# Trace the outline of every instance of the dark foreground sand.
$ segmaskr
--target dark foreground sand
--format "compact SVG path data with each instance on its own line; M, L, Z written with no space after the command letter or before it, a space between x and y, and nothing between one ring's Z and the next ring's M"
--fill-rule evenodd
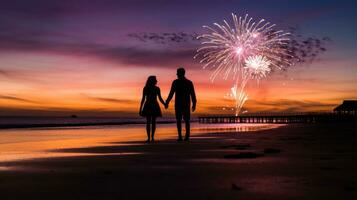
M253 199L357 199L357 126L350 124L326 124L324 125L291 125L271 130L248 133L205 134L193 137L191 143L179 143L173 140L161 141L154 144L146 144L139 142L131 142L124 146L113 143L112 146L72 149L64 149L59 151L74 153L80 152L101 153L107 153L109 155L54 158L0 163L0 172L0 200L15 199L152 199ZM111 153L135 153L124 155L115 155ZM6 170L7 166L16 170Z

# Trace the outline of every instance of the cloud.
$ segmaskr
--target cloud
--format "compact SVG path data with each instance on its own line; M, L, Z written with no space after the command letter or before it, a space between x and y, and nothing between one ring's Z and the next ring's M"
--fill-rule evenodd
M0 95L0 99L7 100L17 101L29 103L37 103L34 101L30 100L14 96L2 95Z
M307 63L311 63L319 58L321 54L327 51L327 46L332 40L328 37L307 37L303 35L298 33L298 29L295 27L289 27L290 39L286 45L282 45L281 48L286 49L290 55L285 57L293 63L298 64ZM134 33L128 34L128 37L136 39L137 41L145 43L150 42L157 44L165 45L170 44L185 44L189 45L193 49L197 49L199 46L199 39L197 39L197 36L202 34L180 32L174 33L176 32L170 33L165 32L161 33ZM196 52L192 52L193 55Z
M193 58L200 43L196 38L199 33L190 32L191 29L179 32L161 31L163 32L133 32L129 33L113 28L115 21L110 21L116 17L108 18L108 16L117 16L118 10L124 11L123 16L133 16L128 10L135 9L137 5L150 8L157 7L173 6L177 4L183 4L179 1L171 1L168 3L162 1L156 2L148 2L143 0L133 1L121 1L109 0L104 4L100 1L91 1L91 5L82 0L77 1L70 4L65 1L55 1L35 0L30 3L25 1L20 3L12 1L5 1L0 9L0 51L7 52L11 51L22 52L34 52L58 54L98 59L107 62L111 62L120 66L128 65L142 67L153 67L176 68L177 65L200 65ZM326 37L305 37L294 32L293 38L287 47L292 53L296 62L301 63L308 63L317 60L321 54L327 50L326 45L331 40ZM108 19L104 24L108 25L106 32L113 34L118 33L118 37L122 34L127 35L120 42L106 43L101 43L102 36L95 35L103 32L94 30L91 32L83 32L83 37L79 36L79 31L87 30L92 27L82 21L82 17L92 17L99 16L97 23L103 23L103 17ZM80 28L73 30L67 27L80 27ZM107 40L117 41L116 37ZM67 21L70 16L74 20ZM125 30L127 25L121 27ZM155 48L147 48L152 45ZM0 76L6 74L0 72ZM141 16L147 15L143 12ZM174 19L172 22L177 23Z
M70 55L71 56L79 56L95 58L122 64L136 65L150 67L176 67L176 65L193 61L193 57L195 53L195 48L174 49L170 48L149 49L139 48L141 47L112 46L102 44L79 41L74 42L54 41L48 41L37 36L33 36L29 35L25 36L13 34L14 35L0 35L0 50L5 51L41 52ZM3 71L2 75L6 75Z
M21 73L16 73L15 71L6 69L0 69L0 76L2 76L8 78L18 78L16 77L21 76Z
M141 11L151 9L157 9L159 10L165 8L177 9L179 7L186 7L187 2L192 6L202 6L202 3L216 5L217 3L221 3L221 1L217 0L207 2L206 0L197 0L193 1L189 0L172 0L168 1L164 0L155 0L151 1L143 0L132 0L128 1L120 0L122 1L114 0L91 0L90 3L86 0L50 0L52 1L44 0L33 0L29 1L23 0L2 0L1 3L0 11L4 12L7 11L22 13L29 16L50 17L58 17L63 16L64 18L66 14L89 14L95 12L101 12L105 13L112 12L122 13L128 10L132 12L137 11ZM234 0L229 1L234 2Z
M108 110L94 109L76 109L54 108L37 108L33 109L27 108L14 108L4 107L0 106L0 117L3 116L5 117L14 116L56 116L67 117L72 115L75 114L80 117L116 117L120 116L131 117L137 117L137 112L133 112L117 110L112 111Z
M6 79L12 80L20 82L24 82L27 84L47 84L47 82L45 81L40 80L37 76L34 76L34 74L28 71L22 70L16 70L0 69L0 77L4 77Z
M290 27L291 38L287 45L283 46L291 53L289 54L293 56L294 57L290 59L295 63L299 64L300 63L311 63L318 59L321 54L327 51L327 48L328 44L332 42L332 39L326 36L322 37L306 37L303 35L298 33L298 29L294 27Z
M9 75L8 74L5 70L1 70L0 68L0 75L5 76Z
M346 4L346 2L342 3L338 2L327 2L323 4L319 4L318 7L310 7L310 6L302 10L299 10L294 12L290 12L290 14L285 19L289 19L290 23L302 23L306 21L310 21L320 17L328 16L331 15L336 12L346 9L346 5L348 8L348 3Z
M333 108L337 106L337 104L329 103L325 103L313 101L304 101L285 99L280 99L276 100L248 100L242 110L247 110L252 113L259 112L263 112L276 113L285 112L289 113L294 112L304 112L327 111L332 111ZM206 110L215 114L234 114L236 109L232 106L228 106L221 105L223 106L204 106L203 110ZM233 104L233 99L230 103Z
M261 101L251 100L247 101L247 108L250 110L257 110L265 112L304 112L317 111L322 110L327 111L336 106L336 104L329 103L325 103L313 101L304 101L285 99L277 99L279 100L269 101Z
M105 17L104 13L113 16L117 15L118 10L134 9L138 5L149 8L159 6L165 7L167 5L174 6L176 4L182 4L181 1L171 1L168 3L162 1L154 2L148 2L143 0L131 1L122 1L108 0L105 4L100 1L91 1L91 5L82 0L69 3L65 1L54 1L36 0L31 2L4 1L0 9L0 51L42 52L95 58L120 64L125 64L142 66L147 67L164 67L177 66L177 64L195 63L192 58L198 46L197 33L184 31L185 32L136 32L127 34L128 38L124 38L120 43L115 43L107 44L96 42L97 36L93 37L92 33L83 33L83 37L79 37L77 32L73 33L70 28L62 28L69 26L85 26L81 20L80 15ZM326 50L324 38L301 38L297 37L289 44L289 48L300 62L308 62L316 59L319 54ZM129 42L153 43L156 48L145 48L146 45L129 46L124 40L129 38ZM117 30L112 30L112 23L116 22L108 20L107 24L112 32L124 33ZM185 48L178 48L166 45L177 45L185 45ZM128 16L132 16L126 11L123 15ZM68 21L68 17L73 17L73 20ZM95 33L100 31L92 31Z
M197 42L198 40L197 38L198 34L196 33L176 32L178 33L172 32L164 32L162 33L131 33L127 35L128 37L133 38L141 42L153 42L159 44L182 43Z
M332 106L336 104L328 104L319 102L311 101L302 101L286 99L278 99L280 100L272 101L257 101L256 103L260 105L269 106L282 106L280 105L287 106L295 106L308 107L325 106Z
M127 104L133 103L137 103L137 102L132 100L126 99L118 99L114 98L102 97L98 97L90 96L86 94L82 94L82 96L84 96L89 99L91 100L98 101L113 103L129 103Z

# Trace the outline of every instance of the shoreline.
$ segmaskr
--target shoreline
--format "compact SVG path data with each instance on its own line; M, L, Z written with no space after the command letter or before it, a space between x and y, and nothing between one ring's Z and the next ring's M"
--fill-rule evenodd
M36 128L48 128L59 127L57 128L64 127L77 127L84 126L88 127L93 126L101 126L120 125L127 125L134 124L132 125L139 124L147 124L144 122L93 122L89 123L70 123L62 124L58 123L38 124L14 124L4 125L6 124L0 125L0 130L9 129L17 129ZM157 124L169 124L176 123L175 121L158 121Z

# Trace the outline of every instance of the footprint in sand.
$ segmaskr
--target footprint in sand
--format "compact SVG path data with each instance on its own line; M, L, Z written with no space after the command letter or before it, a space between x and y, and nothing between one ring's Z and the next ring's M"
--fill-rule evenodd
M343 188L347 191L357 191L357 185L348 185Z
M337 171L341 169L342 168L334 167L320 167L320 170L329 171Z
M265 155L257 153L251 152L245 152L243 153L233 154L225 155L224 158L229 159L251 159L261 157Z
M241 191L242 189L242 188L238 186L234 183L232 183L231 186L232 190L237 191Z
M220 148L227 149L231 149L242 150L246 150L246 149L251 147L251 145L249 144L239 144L235 145L231 145L223 146Z
M265 150L264 148L264 153L267 154L276 154L282 152L282 150L273 148L266 148Z

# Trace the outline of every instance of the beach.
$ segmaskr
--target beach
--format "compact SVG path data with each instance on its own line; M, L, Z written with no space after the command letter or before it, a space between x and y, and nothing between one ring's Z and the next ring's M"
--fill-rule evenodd
M357 151L355 130L356 124L341 124L301 124L279 125L256 124L230 125L193 125L192 138L190 142L177 142L174 124L159 124L156 137L157 142L148 144L143 142L146 138L143 125L107 126L21 129L0 130L0 199L182 199L357 199L357 164L356 159Z

